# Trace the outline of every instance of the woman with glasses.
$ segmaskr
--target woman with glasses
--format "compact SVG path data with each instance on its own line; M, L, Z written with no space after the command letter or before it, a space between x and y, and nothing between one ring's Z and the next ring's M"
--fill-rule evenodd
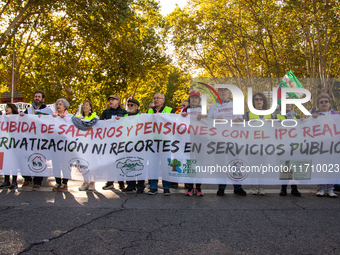
M252 101L253 105L256 110L266 110L268 106L267 100L266 96L262 93L258 92L253 95ZM247 121L255 119L264 119L262 120L270 119L272 118L271 114L265 115L263 116L257 115L249 111L244 115L244 119ZM251 190L250 194L255 195L259 194L260 195L265 195L264 189L263 185L251 185Z
M312 114L312 117L317 118L321 116L338 114L340 113L336 111L331 109L330 101L330 97L327 93L323 93L318 96L317 105L317 106L319 110L315 113ZM326 195L333 198L336 198L337 196L334 192L334 184L325 184L321 185L317 185L317 191L316 196L321 197L325 196Z

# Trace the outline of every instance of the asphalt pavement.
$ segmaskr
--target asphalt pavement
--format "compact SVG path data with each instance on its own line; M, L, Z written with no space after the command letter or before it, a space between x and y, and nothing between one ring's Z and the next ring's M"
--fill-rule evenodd
M171 190L171 196L163 196L160 181L159 185L159 194L153 195L120 192L117 182L114 190L102 190L103 183L96 183L96 191L90 192L78 191L81 181L69 181L69 192L51 192L55 178L44 179L43 186L39 191L25 190L0 190L0 254L206 254L340 254L339 229L340 231L340 193L337 193L339 198L315 197L316 185L300 186L301 197L288 196L279 197L280 186L265 186L266 196L249 195L250 186L244 187L248 194L244 197L233 194L232 186L227 187L226 195L222 197L216 196L217 185L202 185L203 197L186 197L183 183ZM22 185L22 178L18 181Z

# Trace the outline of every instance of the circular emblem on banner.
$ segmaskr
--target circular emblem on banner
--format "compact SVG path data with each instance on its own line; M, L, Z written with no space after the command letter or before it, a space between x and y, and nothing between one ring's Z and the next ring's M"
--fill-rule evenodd
M136 157L128 156L130 157L126 157L119 159L117 159L116 164L116 168L121 170L121 176L130 177L136 177L142 175L144 167L143 160L144 162L144 159L140 157Z
M244 167L248 166L248 164L246 161L238 159L236 159L229 162L228 165L230 165L230 171L228 171L228 175L230 179L237 182L237 181L241 181L247 178L248 177L248 173L244 171L241 171L241 167L243 166Z
M71 173L81 175L86 175L90 170L90 165L86 160L79 158L74 158L69 161L69 171L70 169Z
M28 159L28 166L31 171L37 173L43 172L46 168L46 159L42 154L34 153L36 154L32 154Z

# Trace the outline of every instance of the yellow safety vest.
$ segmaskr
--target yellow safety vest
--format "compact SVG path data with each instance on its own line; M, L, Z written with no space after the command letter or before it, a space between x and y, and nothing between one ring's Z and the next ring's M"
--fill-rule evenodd
M249 120L254 119L260 119L260 116L252 113L253 112L249 112ZM270 119L271 118L271 114L267 114L269 115L265 115L264 114L263 119L267 120L265 119Z
M160 113L171 113L172 109L171 107L165 106L162 112ZM149 109L148 113L152 114L153 112L154 114L154 111L152 107L151 109Z

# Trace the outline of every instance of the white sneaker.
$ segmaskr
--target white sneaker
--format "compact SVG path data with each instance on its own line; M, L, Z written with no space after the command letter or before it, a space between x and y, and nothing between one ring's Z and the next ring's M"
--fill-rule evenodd
M87 182L85 180L81 187L78 188L79 191L86 191L87 190L89 186Z
M323 190L318 190L318 193L317 191L316 196L321 197L323 197L325 195L325 191Z
M262 185L260 185L258 189L259 193L259 195L265 195L264 189Z
M255 195L259 194L258 193L257 186L253 185L251 185L251 189L250 194Z
M88 191L94 191L95 189L95 182L90 182L90 184L88 186Z
M327 192L327 196L334 198L338 197L337 196L333 191L332 189L331 191L329 191Z

